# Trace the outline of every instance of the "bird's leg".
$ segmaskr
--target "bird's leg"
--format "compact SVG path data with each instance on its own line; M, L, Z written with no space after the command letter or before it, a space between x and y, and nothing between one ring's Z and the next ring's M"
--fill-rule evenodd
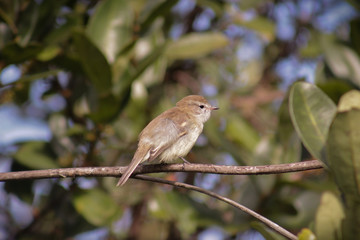
M182 161L186 164L192 164L183 157L178 157L182 160L184 160Z

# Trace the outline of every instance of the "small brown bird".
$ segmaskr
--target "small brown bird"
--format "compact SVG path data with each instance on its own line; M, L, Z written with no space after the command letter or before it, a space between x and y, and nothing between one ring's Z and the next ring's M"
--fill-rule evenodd
M203 129L203 125L210 117L212 110L217 110L218 108L210 105L204 97L196 95L190 95L177 102L176 106L164 112L151 121L143 130L140 134L139 137L138 147L130 164L118 182L117 186L123 185L128 179L139 164L146 161L152 161L159 157L160 162L168 163L173 161L177 158L181 158L184 162L188 162L183 157L187 155L197 140Z

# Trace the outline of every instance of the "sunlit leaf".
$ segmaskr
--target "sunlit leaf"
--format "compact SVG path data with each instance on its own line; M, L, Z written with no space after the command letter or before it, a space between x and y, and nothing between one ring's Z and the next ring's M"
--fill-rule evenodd
M297 235L298 239L299 240L316 240L317 238L313 232L309 229L307 228L302 229ZM319 239L321 239L320 237Z
M105 226L110 224L121 216L121 212L117 204L111 196L107 193L99 189L92 189L90 190L82 191L76 194L75 195L72 200L74 206L77 212L83 216L88 222L96 226Z
M43 169L58 168L59 166L56 161L56 156L54 152L50 148L49 144L45 142L28 142L23 144L20 148L14 155L15 160L27 167L33 169Z
M100 94L109 93L112 84L111 80L112 78L111 69L107 61L104 56L101 52L90 40L84 33L80 31L76 31L73 35L75 48L76 48L79 59L91 83L95 86L96 90Z
M341 233L341 227L342 221L345 216L343 208L341 203L337 197L333 193L329 192L324 192L321 198L319 207L316 214L315 223L316 235L319 239L323 239L332 240L341 239L342 234Z
M354 109L344 112L338 112L330 128L326 144L327 160L330 169L334 176L339 187L343 193L360 199L360 125L360 109Z
M323 148L325 144L328 132L328 129L336 112L336 106L327 95L326 95L318 88L314 85L304 82L297 82L292 87L290 92L289 101L290 116L296 130L305 146L313 156L324 161L324 157L322 155Z
M228 44L228 40L224 34L213 32L211 33L192 33L185 35L176 41L171 43L167 46L165 54L171 59L180 59L195 58L199 58L204 56L210 53L215 50L223 47Z
M133 15L133 11L130 6L129 1L125 0L107 0L99 2L99 3L94 14L91 16L90 21L87 27L87 33L89 37L97 46L103 52L107 59L110 63L114 62L115 58L117 54L123 47L129 43L132 37Z
M61 51L61 48L59 46L55 45L49 45L49 46L44 48L37 56L37 59L41 61L48 61L52 59L58 55Z
M356 90L351 90L342 96L339 102L338 109L338 111L342 112L343 111L348 111L352 109L352 108L359 109L360 109L360 91Z
M160 47L157 47L142 59L139 62L136 67L129 66L127 70L125 72L116 82L114 89L115 94L118 98L119 104L120 102L120 106L122 109L124 105L128 100L130 95L132 83L150 66L156 62L160 56L162 56L164 51L164 47L162 46L158 46Z
M348 47L338 44L330 44L325 49L325 55L326 61L333 73L337 76L341 78L348 79L350 80L360 88L360 60L359 56L353 50Z

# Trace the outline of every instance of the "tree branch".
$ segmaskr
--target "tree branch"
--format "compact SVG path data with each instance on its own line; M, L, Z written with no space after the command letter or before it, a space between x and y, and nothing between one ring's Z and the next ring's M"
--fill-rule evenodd
M255 175L274 174L294 172L318 169L324 168L321 162L317 160L308 161L286 164L255 166L230 166L206 164L164 164L144 165L138 166L133 175L160 172L189 172L206 173L230 175ZM60 178L93 177L120 177L127 167L83 167L79 168L64 168L56 169L36 170L0 173L0 181L22 180L29 179Z
M230 199L208 190L192 185L184 183L173 181L166 180L161 178L150 177L150 176L137 175L134 178L143 180L148 181L171 185L177 187L184 188L190 190L196 191L207 195L229 204L248 214L257 219L269 227L283 236L287 238L292 240L296 240L297 238L296 236L288 231L277 224L268 219L252 210Z

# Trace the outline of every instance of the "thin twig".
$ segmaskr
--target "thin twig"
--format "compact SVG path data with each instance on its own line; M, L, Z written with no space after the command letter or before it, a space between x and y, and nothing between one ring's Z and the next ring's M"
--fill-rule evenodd
M248 208L230 199L208 190L192 185L184 183L173 181L166 180L161 178L152 177L148 176L139 175L135 176L134 177L134 178L143 180L148 181L171 185L177 187L184 188L190 190L196 191L207 195L229 204L252 216L283 236L287 238L292 240L296 240L297 238L295 235L283 228L277 224Z
M162 172L189 172L206 173L232 175L255 175L274 174L294 172L318 169L324 168L319 160L308 161L286 164L254 166L230 166L206 164L164 164L144 165L138 166L133 175L140 174ZM22 180L29 179L60 178L92 177L118 177L125 171L126 167L81 167L79 168L64 168L56 169L36 170L0 173L0 181Z

